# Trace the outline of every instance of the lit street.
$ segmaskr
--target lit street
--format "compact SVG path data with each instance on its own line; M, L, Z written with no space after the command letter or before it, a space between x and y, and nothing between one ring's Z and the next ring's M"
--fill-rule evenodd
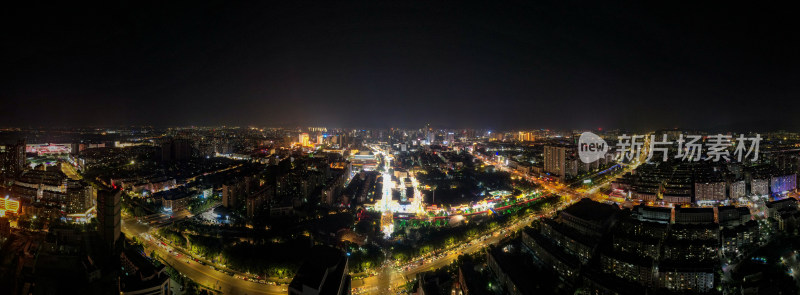
M149 226L138 222L134 219L127 219L122 221L122 232L129 236L136 236L145 242L145 253L150 254L154 249L159 259L165 262L187 277L193 280L203 287L223 292L225 294L286 294L286 286L280 286L258 283L236 278L223 272L215 270L212 266L204 265L189 259L184 253L178 258L174 253L169 251L166 246L161 245L156 242L147 240L141 237L143 234L148 232Z

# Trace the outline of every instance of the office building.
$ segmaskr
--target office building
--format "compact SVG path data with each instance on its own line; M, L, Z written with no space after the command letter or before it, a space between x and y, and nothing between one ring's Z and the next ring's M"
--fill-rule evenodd
M0 145L0 171L2 175L8 178L13 178L21 174L25 170L26 162L26 155L25 153L26 145L24 140L19 140L17 143L13 144Z
M750 211L748 207L722 206L716 208L717 210L718 222L721 226L726 227L735 227L744 224L748 222L752 219Z
M310 138L308 133L300 133L298 137L298 143L303 146L308 146L310 143Z
M633 217L641 221L645 221L663 223L667 224L671 222L672 212L672 208L664 207L655 207L643 205L638 205L634 207L633 213Z
M117 248L118 241L120 237L121 227L120 228L121 216L121 190L117 189L115 190L102 190L98 192L97 205L97 209L98 229L103 240L112 252Z
M565 178L567 171L567 156L569 148L565 147L555 146L544 146L544 171L550 174L561 178Z
M526 131L519 131L518 133L517 140L521 142L525 142L534 141L534 134L530 132Z
M183 161L187 160L191 158L191 144L189 140L183 139L171 139L161 144L161 150L162 160L166 162L175 161Z
M26 212L48 212L41 217L54 218L65 217L71 221L84 222L89 220L88 212L94 205L96 193L92 186L84 182L70 179L56 166L51 166L44 170L31 170L23 172L14 182L12 189L13 194L22 201L24 208Z
M721 201L726 199L726 183L721 181L706 181L702 182L695 182L695 202L710 201Z
M680 224L693 224L714 223L715 220L714 215L714 208L684 208L680 207L675 209L675 223Z
M728 195L730 199L738 200L740 198L746 197L746 182L743 180L737 180L739 181L734 181L729 184L729 193Z
M768 196L769 194L769 179L763 178L753 178L751 181L751 186L750 195L759 196Z

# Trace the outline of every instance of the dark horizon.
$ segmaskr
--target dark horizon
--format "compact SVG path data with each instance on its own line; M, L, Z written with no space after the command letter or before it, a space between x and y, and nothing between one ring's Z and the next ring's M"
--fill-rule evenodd
M786 8L680 5L651 7L638 3L626 6L604 3L557 3L511 2L455 5L410 2L264 3L168 4L145 6L135 2L86 7L71 3L51 5L29 4L9 9L5 21L4 79L0 84L0 126L109 126L132 125L175 126L237 125L242 126L327 126L371 128L438 126L444 128L549 129L641 129L682 128L743 130L800 129L798 73L796 21Z

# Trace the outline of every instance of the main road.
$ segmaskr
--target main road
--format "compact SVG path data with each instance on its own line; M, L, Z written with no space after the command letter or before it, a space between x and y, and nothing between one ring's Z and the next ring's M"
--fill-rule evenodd
M406 267L395 267L388 263L380 270L378 275L352 281L353 294L383 294L394 293L407 283L415 278L416 274L438 269L446 266L452 263L462 254L471 254L480 251L490 245L496 244L508 237L512 233L521 229L533 222L538 216L533 215L527 217L504 229L502 233L482 236L462 245L449 250L442 254L432 258L423 259L424 263Z
M121 229L129 238L135 236L144 242L145 252L149 255L153 250L161 261L169 265L185 276L191 279L205 288L217 291L226 294L243 294L247 295L252 294L287 294L288 290L286 285L279 286L254 282L235 277L224 272L220 271L209 265L204 265L195 261L183 253L174 248L162 244L156 240L148 237L149 225L143 224L134 219L122 219Z

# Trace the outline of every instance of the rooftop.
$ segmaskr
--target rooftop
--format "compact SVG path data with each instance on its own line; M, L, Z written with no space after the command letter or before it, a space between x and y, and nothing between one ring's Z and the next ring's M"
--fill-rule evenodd
M620 209L613 205L596 202L588 198L583 198L578 202L564 209L563 211L573 216L586 220L606 220L615 214Z
M701 213L712 214L713 216L713 208L685 208L679 207L675 209L676 213L676 214L681 213Z

